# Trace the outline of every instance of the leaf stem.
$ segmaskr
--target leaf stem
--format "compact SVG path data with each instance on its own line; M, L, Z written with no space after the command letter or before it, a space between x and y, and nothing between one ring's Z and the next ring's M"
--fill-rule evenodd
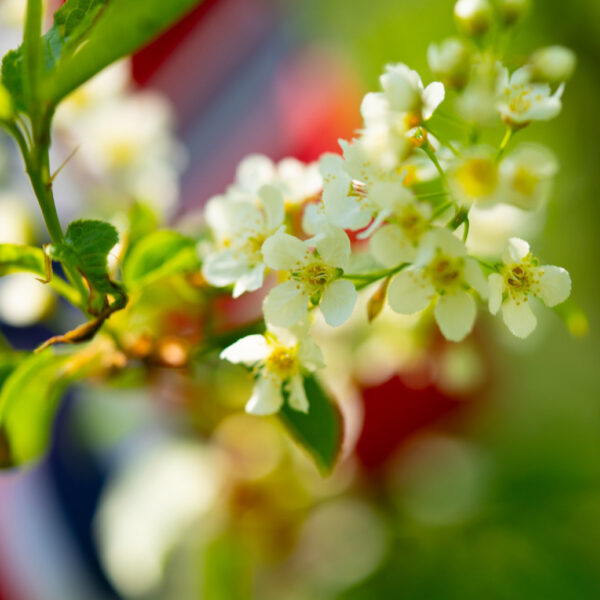
M341 277L342 279L346 279L357 283L356 288L359 290L379 280L393 275L401 271L412 264L407 262L406 262L390 269L383 270L370 273L358 274L348 274L344 273Z
M498 152L496 156L496 160L499 161L504 153L505 150L513 134L514 130L510 127L508 127L502 140L500 144Z
M446 190L449 191L449 186L447 178L445 173L434 151L428 142L421 146L421 148L427 155L430 159L434 165Z

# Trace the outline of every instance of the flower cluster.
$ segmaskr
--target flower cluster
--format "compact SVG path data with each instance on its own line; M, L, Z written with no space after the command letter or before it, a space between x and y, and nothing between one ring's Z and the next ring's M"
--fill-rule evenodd
M558 116L565 84L574 67L570 50L554 47L536 51L525 64L510 74L494 41L493 30L511 27L520 17L525 4L494 7L486 0L475 2L459 0L454 11L462 36L429 46L428 55L431 71L441 80L424 85L419 74L403 63L388 65L380 78L381 91L367 93L360 107L364 125L350 141L340 140L341 154L325 153L317 164L304 166L289 158L276 165L264 156L251 156L239 166L236 182L223 195L210 199L205 212L213 243L202 247L203 273L210 285L233 286L233 297L261 288L266 280L277 282L264 296L263 309L268 334L245 337L222 352L222 359L253 366L257 384L246 410L260 414L278 411L286 394L293 409L309 410L299 375L322 366L322 360L309 335L311 313L318 308L328 325L336 327L347 321L355 306L358 290L383 280L375 293L378 310L370 308L369 319L377 316L383 292L392 311L409 315L430 309L445 339L461 342L473 329L479 308L486 300L491 314L502 313L505 324L515 336L526 337L535 329L534 297L551 307L566 300L572 283L566 270L552 266L541 266L515 226L502 240L505 249L495 248L486 257L473 251L471 239L491 237L499 219L480 218L486 212L509 206L524 220L530 215L539 220L558 166L550 150L533 143L512 144L512 136L532 123ZM372 265L369 271L349 268L359 262ZM451 122L453 134L445 134L446 122ZM264 279L268 271L275 273L272 279ZM300 206L304 217L296 220ZM369 261L353 261L359 255ZM497 130L504 125L504 138Z

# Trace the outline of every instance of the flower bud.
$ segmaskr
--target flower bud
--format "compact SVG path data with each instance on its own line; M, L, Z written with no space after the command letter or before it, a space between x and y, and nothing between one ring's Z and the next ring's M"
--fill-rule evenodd
M498 0L497 8L502 24L508 27L516 24L525 14L529 7L530 1L528 0Z
M458 89L462 89L467 82L471 64L471 49L467 43L460 39L456 38L449 38L438 44L431 44L428 48L427 53L427 57L430 68L436 78L441 79L445 86Z
M565 47L556 45L543 48L536 50L531 56L530 61L531 77L533 81L539 81L551 83L559 83L568 79L572 76L574 70L576 65L576 56L573 51Z
M493 18L493 13L491 3L487 0L458 0L454 7L454 15L457 26L464 34L475 36L480 36L485 34L491 27Z

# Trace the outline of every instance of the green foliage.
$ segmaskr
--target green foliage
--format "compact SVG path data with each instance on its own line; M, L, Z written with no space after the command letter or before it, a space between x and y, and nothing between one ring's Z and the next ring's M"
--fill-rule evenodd
M198 269L199 263L194 241L174 231L165 230L152 233L141 240L132 250L124 267L124 280L128 287L143 287L164 278L175 274L194 271Z
M12 460L18 464L35 459L46 450L52 422L58 401L67 383L67 379L62 369L68 357L55 355L50 349L38 354L33 354L25 359L8 375L0 392L0 429L4 431L9 445Z
M23 91L22 72L22 54L20 49L15 50L11 50L3 57L2 61L1 72L2 84L11 95L14 106L19 110L25 110L25 103Z
M45 276L44 261L44 254L42 250L38 248L16 244L0 244L0 277L15 272L24 271L31 272L43 278Z
M118 241L118 234L114 226L106 222L95 220L77 220L68 225L63 244L53 247L52 252L53 257L74 267L83 275L94 290L104 294L114 294L116 285L110 278L107 268L107 255Z
M212 600L245 600L251 596L252 582L252 560L251 555L239 539L231 535L225 534L213 540L208 545L204 554L203 584L204 592L203 597Z
M313 374L304 378L304 387L309 405L309 413L303 413L292 409L286 401L279 413L281 419L295 440L307 450L323 473L329 473L334 467L340 451L343 438L343 427L342 418L337 406L327 395Z

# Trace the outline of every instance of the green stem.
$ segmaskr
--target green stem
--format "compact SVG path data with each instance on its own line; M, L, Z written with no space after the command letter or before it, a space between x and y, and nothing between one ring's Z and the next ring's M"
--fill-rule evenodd
M464 223L468 222L468 218L469 208L462 207L446 226L450 229L454 231Z
M500 160L513 134L514 130L510 127L508 127L504 136L500 144L496 159L498 161Z
M384 278L389 277L401 271L412 264L410 263L401 263L401 264L390 269L370 273L360 274L348 274L344 273L341 277L342 279L346 279L356 283L357 290L363 289L372 283Z
M449 192L445 191L443 192L434 192L430 193L416 194L416 198L419 200L425 200L435 198L448 196Z
M445 173L434 152L429 143L425 143L421 148L427 155L430 159L434 165L446 190L449 190L449 186L447 178Z
M452 207L456 207L453 201L449 201L440 205L432 214L430 220L432 221L441 215L447 210Z
M449 148L452 153L456 156L460 156L460 152L453 146L453 144L443 137L438 134L429 124L426 123L422 126L445 146Z

